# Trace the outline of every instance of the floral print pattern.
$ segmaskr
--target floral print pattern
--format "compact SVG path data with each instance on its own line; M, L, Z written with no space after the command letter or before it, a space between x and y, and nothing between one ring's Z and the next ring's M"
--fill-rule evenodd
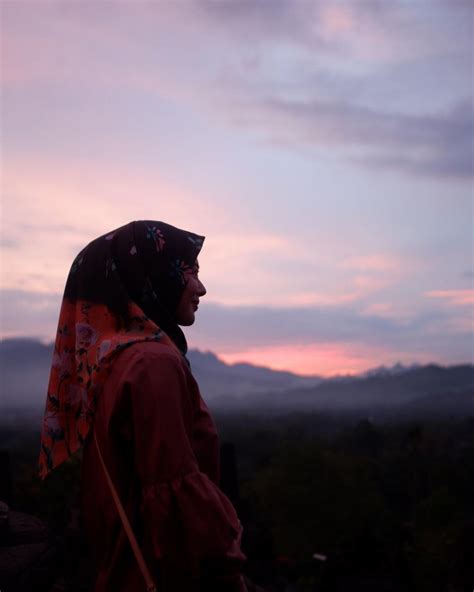
M107 277L113 272L117 269L117 267L115 261L111 258L106 261L105 268L105 276Z
M191 236L191 235L187 237L189 242L190 242L196 247L200 249L202 247L204 239L203 237L195 236Z
M156 226L147 226L147 231L146 238L151 239L155 242L157 252L162 251L165 245L165 241L163 233L161 229Z
M40 476L44 477L56 466L64 461L82 445L89 431L94 414L96 401L101 392L112 361L123 349L138 341L152 341L173 344L169 338L131 302L132 324L127 330L115 332L110 314L104 305L80 302L70 303L64 300L60 315L60 329L57 334L54 351L43 425L39 467ZM68 319L74 319L77 314L81 320L77 322L64 322Z
M183 285L186 283L186 277L188 272L193 269L181 259L176 259L171 262L170 267L170 277L178 277Z
M86 323L76 323L75 328L76 338L76 342L75 344L76 350L85 349L89 348L96 343L98 336L97 332L90 325Z
M143 221L131 223L97 239L80 252L72 264L65 290L60 312L48 387L41 439L39 473L42 478L76 452L84 443L90 431L97 403L113 364L121 351L135 343L147 341L165 343L177 348L176 343L159 327L153 312L165 297L179 295L188 273L192 269L204 238L159 222ZM118 310L126 310L127 324L118 324L115 303ZM129 296L130 292L143 297L141 301L134 301ZM125 276L125 280L118 272L117 260ZM193 248L189 248L188 240L192 239Z

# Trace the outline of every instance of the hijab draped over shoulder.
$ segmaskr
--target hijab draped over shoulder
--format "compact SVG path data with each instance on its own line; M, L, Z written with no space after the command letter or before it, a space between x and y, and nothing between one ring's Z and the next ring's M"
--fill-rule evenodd
M187 351L186 339L175 319L176 309L203 244L204 237L155 221L134 221L94 240L78 254L69 272L61 307L47 396L41 439L39 473L42 478L67 459L82 446L92 426L97 400L118 353L134 343L148 341L167 343L177 347L184 356Z

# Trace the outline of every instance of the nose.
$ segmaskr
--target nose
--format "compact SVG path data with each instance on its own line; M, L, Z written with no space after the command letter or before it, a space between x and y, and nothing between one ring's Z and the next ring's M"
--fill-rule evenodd
M201 281L202 280L198 280L198 293L200 297L204 296L207 292L207 291L204 285Z

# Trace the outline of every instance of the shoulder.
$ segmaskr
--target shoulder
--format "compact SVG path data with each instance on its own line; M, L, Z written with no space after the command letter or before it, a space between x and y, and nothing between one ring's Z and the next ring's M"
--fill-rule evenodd
M134 343L124 349L119 356L117 362L126 365L130 364L134 365L140 363L145 365L155 363L159 361L178 367L182 367L185 363L182 355L176 348L168 344L158 342L145 341Z
M117 357L113 364L110 377L122 381L128 382L141 377L147 377L157 379L162 378L162 379L175 377L176 379L185 380L189 371L186 363L182 355L174 346L163 343L148 341L150 342L137 342L130 345L123 350Z

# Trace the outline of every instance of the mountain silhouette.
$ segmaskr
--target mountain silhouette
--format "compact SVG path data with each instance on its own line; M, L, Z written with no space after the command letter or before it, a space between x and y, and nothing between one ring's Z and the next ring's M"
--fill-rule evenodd
M188 356L203 396L214 410L257 410L261 412L288 412L302 410L329 410L337 412L358 412L365 416L375 417L390 414L426 415L449 414L458 416L474 414L474 366L470 364L444 367L435 364L404 366L398 363L391 368L379 367L358 376L343 376L326 379L317 376L309 377L243 363L228 365L213 353L190 349ZM4 417L13 416L17 420L21 411L24 418L40 416L43 410L54 344L45 344L33 339L7 339L0 341L0 405Z

